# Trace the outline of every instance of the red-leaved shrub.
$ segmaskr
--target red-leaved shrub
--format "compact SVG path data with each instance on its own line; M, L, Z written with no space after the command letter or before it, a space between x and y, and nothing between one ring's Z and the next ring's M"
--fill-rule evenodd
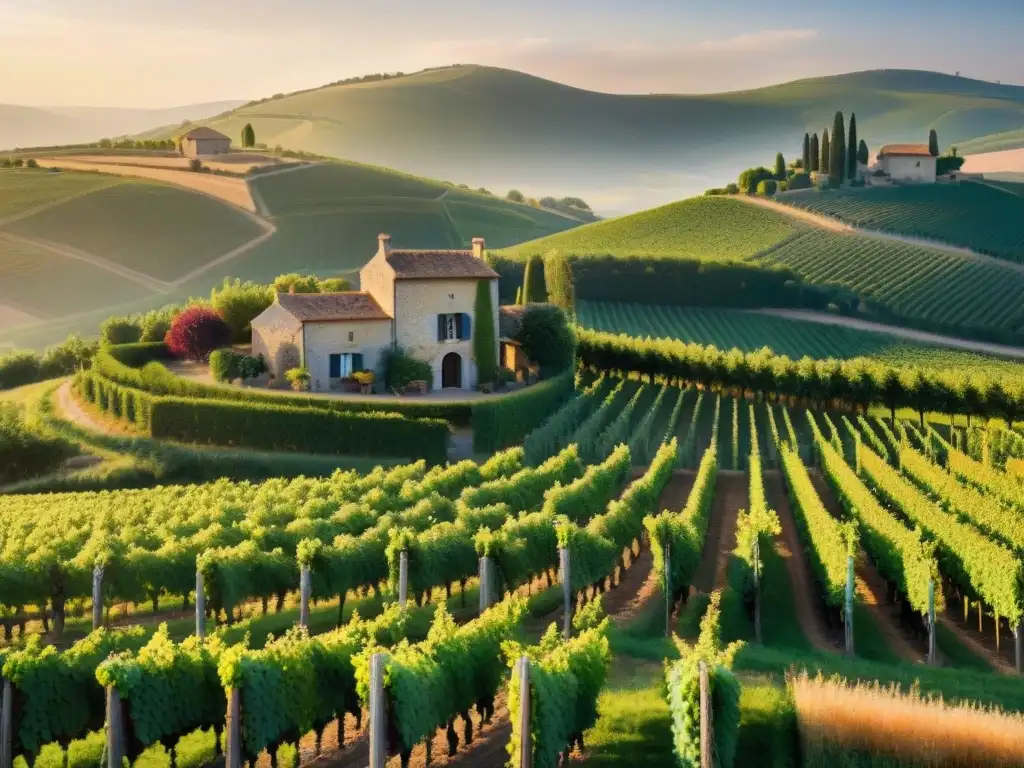
M201 362L207 362L212 351L231 345L232 333L229 327L220 315L212 309L195 306L185 310L175 317L165 339L165 343L172 354L178 357Z

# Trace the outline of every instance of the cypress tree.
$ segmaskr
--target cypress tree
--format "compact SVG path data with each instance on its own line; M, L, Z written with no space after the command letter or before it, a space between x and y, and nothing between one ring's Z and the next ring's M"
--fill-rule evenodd
M545 302L547 298L544 276L544 266L543 259L538 255L533 255L528 258L524 276L522 304L539 303Z
M786 169L785 160L783 155L780 151L776 156L775 165L775 178L779 180L786 180Z
M929 132L929 138L928 142L930 154L936 158L939 154L939 147L936 129L931 129Z
M255 145L255 137L254 130L249 122L247 123L242 130L242 146L249 149Z
M479 280L477 284L474 311L475 326L472 339L473 351L477 366L478 379L481 384L493 383L496 377L498 364L493 304L489 280Z
M811 143L809 134L805 132L803 139L802 154L803 169L806 173L812 170L811 163Z
M810 141L810 164L807 170L815 172L820 170L820 151L818 134L814 133Z
M846 146L844 120L842 112L837 110L834 119L833 128L830 140L830 149L829 172L832 182L836 184L842 183L845 177L846 165L845 158Z
M865 141L862 138L859 142L857 154L858 162L864 165L867 165L869 161L869 150Z
M829 173L830 155L830 143L828 130L825 129L822 136L819 169L823 173Z
M857 174L857 157L858 145L856 123L855 113L851 113L848 135L847 162L847 178L852 180L856 178Z
M564 309L570 317L574 314L573 288L571 266L568 258L563 254L557 251L548 254L544 260L544 274L550 302Z

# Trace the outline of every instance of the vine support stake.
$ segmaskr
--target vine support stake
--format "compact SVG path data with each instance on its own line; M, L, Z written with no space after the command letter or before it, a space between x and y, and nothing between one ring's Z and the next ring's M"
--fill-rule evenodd
M567 547L559 548L559 557L560 577L562 585L564 609L563 624L563 638L567 639L571 637L573 606L573 598L571 585L570 554Z
M491 570L489 556L484 555L479 558L479 612L482 613L490 606Z
M403 549L399 554L399 604L402 609L405 609L408 599L408 551Z
M760 645L762 641L761 616L760 603L760 552L759 535L755 535L753 545L753 561L754 599L754 627L755 643Z
M102 584L104 572L103 566L96 564L93 569L92 592L92 630L98 629L102 624L103 603L102 598Z
M664 573L665 607L665 632L667 638L671 636L672 591L671 582L670 559L670 542L666 541L664 548Z
M13 729L13 686L9 679L3 678L2 701L0 701L0 768L12 768L13 762L13 745L12 741Z
M309 606L311 595L311 572L308 565L302 565L300 572L300 613L299 622L300 626L308 629L309 625Z
M706 661L699 661L700 689L700 762L701 768L713 768L712 750L713 738L713 726L711 704L711 697L709 673Z
M369 726L369 768L384 768L387 760L387 728L385 706L384 681L384 654L376 653L370 657Z
M854 642L853 625L854 617L853 613L854 599L854 559L852 555L848 555L847 568L847 578L845 600L845 644L846 652L852 655L854 652Z
M929 632L927 661L930 666L935 666L937 661L936 650L936 621L935 598L935 585L934 580L929 580L928 597L928 628Z
M531 729L531 708L530 677L529 673L530 665L529 657L524 654L519 658L514 674L519 678L520 702L520 707L518 727L520 734L520 759L516 768L532 768L533 762L532 738Z
M107 731L106 742L107 764L108 768L121 768L123 759L125 755L123 708L121 698L115 687L111 685L106 687L106 717Z
M1015 639L1015 662L1016 672L1020 674L1024 673L1024 619L1022 617L1014 631ZM5 768L5 766L0 766L0 768Z
M196 635L201 639L205 638L205 594L204 577L201 571L197 567L196 576L196 590L195 609Z
M238 688L229 689L226 722L226 745L225 768L242 768L243 762L241 751L241 694Z

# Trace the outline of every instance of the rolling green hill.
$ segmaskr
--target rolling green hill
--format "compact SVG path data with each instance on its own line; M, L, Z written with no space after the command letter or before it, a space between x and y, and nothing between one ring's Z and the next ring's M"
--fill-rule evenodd
M433 177L450 178L503 191L516 186L531 195L577 193L605 211L639 210L721 184L749 164L771 162L777 149L796 156L804 131L821 131L837 109L857 112L859 133L874 148L891 141L923 141L929 128L936 128L944 146L1024 125L1024 88L918 71L882 70L803 80L755 90L709 95L613 95L582 90L513 71L466 64L381 81L324 87L250 104L203 122L233 137L250 122L260 143L389 166ZM176 131L165 128L141 136L167 138Z

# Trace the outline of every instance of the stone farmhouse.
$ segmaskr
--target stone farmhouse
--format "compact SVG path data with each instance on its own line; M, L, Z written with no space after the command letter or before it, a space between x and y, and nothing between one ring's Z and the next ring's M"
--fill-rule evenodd
M226 154L230 152L231 138L211 128L205 127L198 127L191 130L181 138L181 151L186 156L192 158Z
M881 170L885 176L874 178L897 182L936 183L936 158L930 154L928 144L891 144L881 147L877 157L877 163L872 170Z
M379 371L385 351L397 347L432 366L434 388L471 390L478 380L472 342L477 285L480 280L489 282L495 337L499 326L498 274L484 261L484 239L474 238L472 250L392 250L389 234L379 235L377 254L360 270L361 291L326 294L277 293L273 304L252 321L253 338L252 355L263 355L276 382L283 382L286 370L301 366L309 370L311 391L341 390L354 372L365 370Z

